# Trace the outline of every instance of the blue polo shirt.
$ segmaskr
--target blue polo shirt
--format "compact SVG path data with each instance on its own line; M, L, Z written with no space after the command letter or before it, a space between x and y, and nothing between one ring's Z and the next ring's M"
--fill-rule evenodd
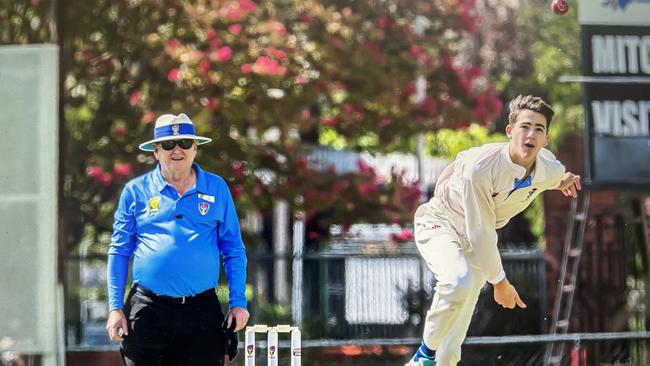
M202 170L195 162L192 166L196 173L196 185L181 196L163 177L159 167L128 182L121 195L114 219L112 240L108 252L108 289L110 310L123 308L123 297L130 259L133 258L132 281L158 294L176 297L192 296L217 286L221 255L229 287L229 304L231 308L236 306L246 308L245 288L247 260L234 203L226 183L221 177Z

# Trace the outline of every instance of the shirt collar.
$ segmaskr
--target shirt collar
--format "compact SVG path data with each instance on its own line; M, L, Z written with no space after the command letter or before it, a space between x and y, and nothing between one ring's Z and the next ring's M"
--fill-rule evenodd
M196 181L195 185L198 192L201 193L207 193L207 185L205 172L201 169L198 163L194 162L193 165L194 170L195 168L196 174Z
M524 167L513 162L511 158L509 153L509 149L510 143L506 143L502 149L502 156L504 157L504 161L514 176L519 179L524 177L522 176L526 173L526 169ZM535 165L531 172L533 184L538 183L544 180L546 175L546 170L545 165L543 159L540 157L541 151L537 153Z
M201 193L205 193L207 191L207 187L205 173L195 161L192 166L196 173L196 179L195 186L197 191ZM162 175L160 164L159 163L153 173L153 183L160 193L166 186L169 185Z

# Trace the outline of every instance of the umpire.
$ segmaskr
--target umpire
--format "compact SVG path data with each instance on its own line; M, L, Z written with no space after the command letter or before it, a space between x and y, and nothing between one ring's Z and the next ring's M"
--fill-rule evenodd
M121 353L124 366L158 365L223 365L226 341L222 327L224 317L215 290L219 278L221 256L229 286L229 311L226 318L226 326L236 320L236 330L243 329L249 318L245 294L247 260L234 205L229 189L221 177L202 170L194 161L198 145L210 142L209 138L196 135L193 123L185 114L176 115L166 114L159 117L155 124L154 139L139 145L141 150L152 151L159 164L155 169L128 182L122 192L114 218L113 233L108 255L108 287L110 311L106 327L110 340L122 342ZM123 298L129 264L132 258L132 286L125 302Z

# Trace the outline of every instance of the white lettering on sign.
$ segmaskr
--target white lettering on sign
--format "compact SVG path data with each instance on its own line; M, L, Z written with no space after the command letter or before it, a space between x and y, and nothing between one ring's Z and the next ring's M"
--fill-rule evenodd
M591 102L592 112L595 132L605 134L617 136L639 136L650 135L649 125L650 101L634 101L630 100L618 101L613 101L609 100L603 101L595 101Z
M617 73L644 74L650 74L650 36L626 35L593 35L591 39L592 49L592 64L593 72L597 74Z

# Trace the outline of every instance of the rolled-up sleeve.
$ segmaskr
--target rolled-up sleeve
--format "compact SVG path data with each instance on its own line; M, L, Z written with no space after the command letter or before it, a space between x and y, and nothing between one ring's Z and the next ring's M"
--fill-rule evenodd
M218 230L218 245L223 261L224 268L229 287L229 306L247 308L247 302L245 292L247 273L247 259L245 249L241 235L239 222L233 200L229 190L224 181L221 191L221 200L225 204L223 221Z
M113 232L111 241L108 252L107 276L107 280L109 304L109 310L122 309L124 304L124 293L128 271L129 262L134 250L136 230L134 211L135 211L135 197L131 187L127 185L122 192L117 209L114 215Z

